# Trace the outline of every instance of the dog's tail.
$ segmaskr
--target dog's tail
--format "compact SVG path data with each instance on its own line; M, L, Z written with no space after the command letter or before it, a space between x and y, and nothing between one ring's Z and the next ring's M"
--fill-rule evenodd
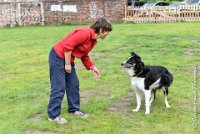
M168 87L172 84L173 80L173 77L171 73L169 72L166 73L161 76L161 83L164 87Z

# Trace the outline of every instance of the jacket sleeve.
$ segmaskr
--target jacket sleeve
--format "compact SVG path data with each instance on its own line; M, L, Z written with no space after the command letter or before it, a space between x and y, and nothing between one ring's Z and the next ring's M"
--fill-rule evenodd
M81 59L82 62L86 69L89 70L90 68L90 67L94 66L94 65L89 56L87 54L85 57L84 55Z
M74 50L75 47L84 43L89 37L86 33L80 30L78 30L74 32L72 36L68 38L65 42L64 48L64 52L66 52Z

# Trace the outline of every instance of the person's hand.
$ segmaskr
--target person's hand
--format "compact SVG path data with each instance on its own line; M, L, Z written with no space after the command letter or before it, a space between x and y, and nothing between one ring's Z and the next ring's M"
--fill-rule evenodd
M72 64L65 64L65 70L67 73L71 73L71 68L72 70L71 65Z
M94 77L96 78L100 77L100 73L98 69L94 66L93 66L89 69L92 70Z

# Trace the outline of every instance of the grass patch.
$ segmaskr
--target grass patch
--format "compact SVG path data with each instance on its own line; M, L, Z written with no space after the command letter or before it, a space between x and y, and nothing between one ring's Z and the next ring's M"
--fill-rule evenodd
M200 63L200 22L194 23L171 23L149 24L113 24L113 30L105 40L99 40L98 44L90 54L92 59L101 72L101 78L97 79L93 79L92 73L84 69L79 59L76 60L76 67L80 82L81 108L90 113L90 117L85 119L74 117L67 114L67 103L66 99L63 100L62 109L62 116L68 119L69 124L63 125L59 125L47 121L47 114L46 114L50 91L48 63L48 54L52 46L60 39L75 28L84 27L88 25L75 25L35 27L11 28L0 29L0 112L0 133L4 134L17 133L39 133L44 134L48 133L52 134L56 133L76 133L87 134L91 133L100 134L116 134L124 133L128 134L163 133L186 134L199 132L199 128L196 130L193 129L193 111L194 107L193 100L193 91L192 87L193 81L193 66ZM144 99L143 102L143 108L137 113L130 112L136 107L136 102L135 97L131 89L129 76L122 69L120 65L129 55L132 50L140 55L145 64L152 65L162 65L168 68L174 74L174 81L169 91L169 102L172 108L168 109L164 108L163 96L163 92L157 93L157 98L151 109L152 113L148 116L144 115ZM197 112L199 118L200 111L199 108ZM198 124L200 125L199 119Z

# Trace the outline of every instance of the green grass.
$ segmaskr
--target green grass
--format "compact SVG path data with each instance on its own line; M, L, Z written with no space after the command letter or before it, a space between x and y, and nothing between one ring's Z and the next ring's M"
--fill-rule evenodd
M61 134L65 133L82 134L160 134L186 134L199 133L200 129L193 130L194 93L192 88L193 82L193 68L194 64L200 65L200 22L193 23L171 23L149 24L113 24L113 30L105 40L98 40L98 44L91 53L91 58L97 67L101 72L101 78L94 79L91 72L84 69L79 59L76 59L77 71L80 81L81 109L90 113L89 118L85 119L74 117L67 114L67 102L65 97L62 106L62 116L68 119L68 124L64 125L60 125L47 121L47 116L46 112L49 99L50 89L48 63L48 54L52 46L60 39L72 30L78 27L88 27L88 25L75 25L35 27L11 28L0 29L0 134L7 134L38 133L52 133ZM152 65L162 65L168 68L174 74L174 81L169 91L169 104L173 107L169 109L164 108L163 93L159 92L156 100L152 106L150 115L145 116L144 99L143 97L143 106L138 113L133 113L132 109L136 107L136 100L130 85L130 78L123 70L120 65L129 55L132 50L140 55L145 64ZM198 118L199 118L200 110L198 107ZM197 123L200 127L200 118Z

